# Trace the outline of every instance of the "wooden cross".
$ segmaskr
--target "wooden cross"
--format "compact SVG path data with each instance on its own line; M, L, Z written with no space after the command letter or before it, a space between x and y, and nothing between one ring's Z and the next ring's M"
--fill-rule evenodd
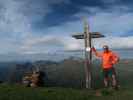
M89 26L86 20L84 20L84 33L79 33L71 36L74 38L79 39L84 39L85 47L85 69L86 83L86 88L87 88L91 89L92 87L92 75L91 72L92 74L91 70L92 54L91 50L92 44L92 38L101 38L105 36L98 32L89 32Z

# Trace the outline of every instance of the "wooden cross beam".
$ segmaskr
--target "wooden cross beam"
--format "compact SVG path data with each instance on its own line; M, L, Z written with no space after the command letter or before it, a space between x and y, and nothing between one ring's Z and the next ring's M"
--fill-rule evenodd
M98 32L91 32L89 33L91 36L91 38L101 38L105 36ZM79 34L75 34L71 36L74 37L76 39L85 39L85 37L83 33L77 33Z

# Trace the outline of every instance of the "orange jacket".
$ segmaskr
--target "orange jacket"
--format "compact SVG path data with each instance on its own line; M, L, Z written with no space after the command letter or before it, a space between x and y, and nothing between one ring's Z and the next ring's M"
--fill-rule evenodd
M113 53L112 51L106 52L98 52L96 51L94 52L97 57L101 57L102 59L102 65L103 69L108 69L113 67L113 65L117 63L119 59L120 58L116 55L118 54Z

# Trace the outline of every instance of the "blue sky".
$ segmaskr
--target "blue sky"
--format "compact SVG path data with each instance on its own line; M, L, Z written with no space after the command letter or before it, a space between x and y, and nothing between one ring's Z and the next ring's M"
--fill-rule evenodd
M83 49L83 40L76 40L70 37L72 34L78 32L83 32L83 17L87 17L89 25L90 25L91 31L96 31L100 32L106 36L106 38L93 40L93 45L97 48L101 48L105 44L109 45L111 48L124 49L133 49L133 7L132 9L133 1L131 0L0 0L0 54L8 54L12 53L23 54L33 54L38 53L57 52L63 50L67 51L75 50L79 50Z

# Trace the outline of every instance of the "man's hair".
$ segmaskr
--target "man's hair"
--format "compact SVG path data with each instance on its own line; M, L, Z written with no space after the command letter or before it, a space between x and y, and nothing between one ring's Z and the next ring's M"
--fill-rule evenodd
M104 45L103 48L104 49L109 49L109 46L108 45Z

